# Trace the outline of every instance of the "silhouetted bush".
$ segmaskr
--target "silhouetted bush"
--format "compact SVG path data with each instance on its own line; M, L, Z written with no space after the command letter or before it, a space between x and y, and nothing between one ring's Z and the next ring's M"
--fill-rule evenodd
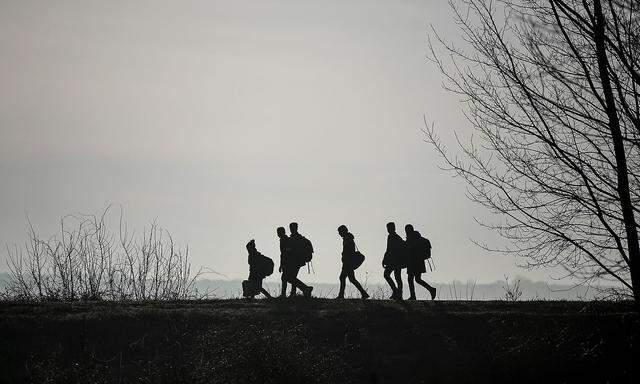
M504 292L503 300L508 301L518 301L523 293L520 287L520 280L518 279L512 284L509 283L509 278L505 275L505 284L503 287Z
M11 300L65 301L82 300L172 300L194 298L197 294L194 284L195 279L202 273L202 269L192 275L188 255L188 248L182 249L176 245L170 233L153 221L138 237L129 231L121 213L117 234L109 229L105 219L109 211L108 207L101 215L69 215L62 218L58 235L45 240L40 237L30 222L28 238L23 249L16 247L7 249L10 280L3 296Z

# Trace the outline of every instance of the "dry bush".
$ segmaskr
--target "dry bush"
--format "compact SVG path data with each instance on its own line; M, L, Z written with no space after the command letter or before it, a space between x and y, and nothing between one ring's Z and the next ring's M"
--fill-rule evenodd
M520 287L520 280L518 279L512 284L510 284L508 276L505 276L505 285L503 286L504 294L502 300L515 302L519 300L523 293Z
M192 274L187 249L179 248L168 231L162 228L154 221L138 236L129 230L121 211L118 232L111 230L106 223L108 208L100 215L70 215L63 217L60 223L60 233L46 240L41 238L30 223L27 241L22 249L16 246L7 249L10 280L4 296L11 300L64 301L81 300L175 300L193 298L197 295L194 284L196 278L203 273L203 268Z

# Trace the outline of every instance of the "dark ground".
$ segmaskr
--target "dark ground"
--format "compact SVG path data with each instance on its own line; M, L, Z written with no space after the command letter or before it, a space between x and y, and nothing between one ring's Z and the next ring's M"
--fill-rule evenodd
M630 303L592 302L463 302L443 301L408 303L404 302L312 299L279 300L226 300L201 302L151 303L50 303L38 304L0 303L0 382L118 383L135 382L271 383L358 382L403 383L438 382L631 382L632 347L640 342L638 317Z

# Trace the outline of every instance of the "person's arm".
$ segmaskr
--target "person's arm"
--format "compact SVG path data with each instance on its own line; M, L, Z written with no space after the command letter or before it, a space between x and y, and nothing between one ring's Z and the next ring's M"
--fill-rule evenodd
M384 266L385 268L388 263L388 259L391 251L392 252L393 247L392 238L390 235L389 235L387 239L387 244L385 252L383 258L382 263L383 268Z
M355 254L356 250L355 249L355 242L354 238L350 238L348 244L349 247L348 252L351 255Z
M248 258L248 262L251 268L252 267L253 267L256 261L256 257L258 253L251 252L253 253L250 253Z

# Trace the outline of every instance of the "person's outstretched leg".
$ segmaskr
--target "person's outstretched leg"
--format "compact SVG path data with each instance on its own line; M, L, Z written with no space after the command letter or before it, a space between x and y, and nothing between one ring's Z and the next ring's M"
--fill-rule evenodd
M296 281L300 282L297 277L300 268L299 267L295 267L291 272L289 277L289 281ZM292 284L292 285L289 297L292 297L296 296L296 285Z
M383 275L389 286L391 287L392 291L391 299L397 299L398 293L398 289L395 284L391 277L391 273L395 270L389 267L385 267Z
M403 297L403 283L401 277L401 273L402 269L401 268L397 268L395 269L394 270L394 276L396 281L397 287L398 296L397 299L402 301Z
M417 274L415 277L415 281L429 291L431 296L431 299L434 300L436 295L436 288L431 286L427 283L421 278L421 274Z
M355 273L352 269L347 275L349 279L349 280L359 291L360 292L363 299L366 299L370 297L359 282L355 277Z
M264 294L267 298L272 298L272 297L268 291L263 287L263 279L261 278L256 280L255 279L256 295L260 293Z
M344 298L344 294L346 282L346 279L347 275L343 268L339 276L339 277L340 284L339 293L337 297L338 299L342 299Z
M270 294L265 288L261 287L260 290L260 292L266 296L268 298L272 298L272 296Z
M288 281L291 283L292 287L292 292L297 289L299 289L303 292L309 288L310 287L297 278L292 278Z
M408 300L416 300L415 292L414 277L416 277L412 274L408 274L408 282L410 293L410 298L409 296Z

